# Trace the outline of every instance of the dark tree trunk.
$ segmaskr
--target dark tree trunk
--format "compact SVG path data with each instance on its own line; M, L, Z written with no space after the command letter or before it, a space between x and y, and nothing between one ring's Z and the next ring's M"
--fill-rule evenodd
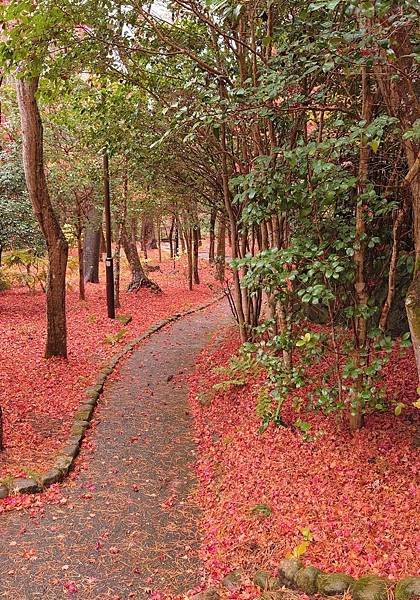
M152 249L157 249L157 241L156 237L155 226L152 218L148 216L144 216L142 223L142 234L143 250Z
M132 275L132 279L128 287L128 291L135 292L143 287L147 287L157 292L161 291L157 284L149 279L145 273L141 264L136 244L132 236L128 236L124 226L122 230L121 240L123 248L130 266Z
M48 254L49 265L46 292L47 300L47 337L45 353L46 358L53 356L67 357L67 337L65 304L66 298L66 272L68 253L68 244L63 234L51 202L47 186L44 167L43 146L43 132L42 123L36 99L36 94L38 87L38 78L19 79L16 84L21 124L23 144L23 163L27 188L35 214L46 242Z
M210 216L210 220L209 237L210 235L209 244L209 262L213 264L215 257L215 229L217 210L216 208L212 208Z
M128 160L126 157L125 162L123 184L123 199L122 212L118 229L118 235L114 258L114 282L115 304L115 308L120 308L120 276L121 250L123 231L125 227L127 216L128 194L128 187L129 183L128 178Z
M101 219L101 215L96 207L91 207L88 213L87 220L87 226L85 231L84 244L84 272L85 282L94 283L99 283L99 267L101 247L101 239L103 236L102 228L100 223Z
M176 220L175 232L174 249L174 258L178 256L179 254L179 233L178 220Z
M226 227L224 214L220 213L218 225L217 240L217 244L215 260L215 277L218 281L223 282L225 278L225 266L226 258L225 260L226 244Z
M193 228L189 227L184 228L184 233L185 241L187 252L188 279L188 287L190 291L193 289L193 251L192 247L193 243L192 233L192 229Z
M174 249L174 235L175 223L175 219L173 216L171 223L171 225L168 238L169 236L170 254L170 258L174 258L175 254Z
M193 257L192 255L193 261L193 268L194 284L200 284L199 271L199 248L200 242L199 233L199 229L198 225L194 225L192 229L192 237L193 247L192 251Z
M115 308L120 308L120 264L121 242L121 237L119 233L116 245L114 255L114 262L113 266L114 270L114 290L115 304Z
M81 230L78 229L77 236L78 261L79 283L79 299L84 301L86 297L85 292L84 270L83 265L84 258L83 255L83 246L81 236Z
M161 237L161 221L162 220L158 219L157 226L157 231L158 251L158 258L160 264L162 261L162 256Z

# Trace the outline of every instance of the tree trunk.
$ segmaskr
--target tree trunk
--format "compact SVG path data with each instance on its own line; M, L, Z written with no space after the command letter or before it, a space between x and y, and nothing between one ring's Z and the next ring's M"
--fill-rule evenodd
M213 264L215 257L215 229L217 210L216 208L212 208L210 216L209 240L209 262Z
M161 291L157 284L149 279L145 273L141 264L136 244L134 241L132 236L128 236L125 226L123 225L121 239L122 245L131 269L132 279L128 287L128 291L133 292L137 292L140 288L145 287L149 288L156 292Z
M142 224L142 232L141 236L143 245L143 250L146 251L149 249L157 249L157 243L155 230L155 226L154 222L152 218L147 215L143 217Z
M232 255L232 259L238 258L238 241L237 220L232 203L232 199L229 184L229 170L227 158L228 154L226 130L226 125L222 121L220 132L220 145L221 155L223 194L225 207L229 220L229 236ZM245 318L242 299L242 294L238 270L234 268L232 271L234 284L236 312L237 314L241 342L245 342L248 338L248 333L245 322ZM227 95L225 82L221 81L219 83L220 98L225 100Z
M216 254L214 262L215 262L215 278L222 283L225 279L225 266L226 258L225 260L226 244L226 231L225 216L221 212L218 220L217 241Z
M67 345L66 312L65 304L66 298L66 272L68 253L68 245L60 226L51 202L47 186L44 167L43 144L43 131L41 118L37 104L36 95L39 78L19 79L16 84L22 132L23 146L23 163L27 188L35 214L46 242L48 254L49 265L46 290L47 300L47 338L45 352L45 357L58 356L67 357Z
M174 257L175 259L178 255L179 257L179 231L178 220L176 220L175 230L174 245Z
M193 243L193 268L194 284L200 284L199 271L199 247L200 243L199 232L199 228L197 224L195 224L192 229Z
M119 234L116 244L114 254L114 286L115 308L117 309L121 307L120 300L120 267L121 245L121 238Z
M183 227L184 232L185 242L187 253L187 258L188 280L188 287L190 291L193 289L193 248L192 250L193 242L193 236L191 227Z
M162 256L161 237L161 219L159 218L157 222L157 232L158 252L158 260L160 264L162 261Z
M392 237L393 241L389 268L388 271L388 286L386 299L383 305L379 321L379 329L383 332L385 332L387 328L388 319L395 294L397 275L398 249L401 228L407 214L408 208L409 206L407 200L408 194L405 192L403 203L399 209L393 224Z
M174 249L174 237L175 221L175 217L172 217L172 219L169 234L170 257L170 259L174 258L175 254Z
M79 283L79 300L83 301L86 299L85 290L84 272L83 263L84 259L83 254L83 245L81 237L81 229L78 228L77 237L78 261Z
M99 268L101 244L101 237L103 234L101 224L101 215L97 208L93 206L89 210L87 218L87 224L84 239L84 271L85 283L99 283Z
M365 192L368 180L368 171L370 151L367 141L363 136L360 144L359 167L356 205L355 228L355 248L353 257L355 269L355 307L356 311L355 322L355 361L358 367L362 368L365 363L364 355L367 339L367 318L362 314L369 300L365 278L365 265L366 229L365 220L366 206L362 196ZM362 374L354 384L354 390L350 399L350 408L349 423L351 431L359 430L363 424L363 402L360 393L364 378ZM367 124L371 121L373 105L373 99L370 89L370 81L366 66L362 66L362 118Z

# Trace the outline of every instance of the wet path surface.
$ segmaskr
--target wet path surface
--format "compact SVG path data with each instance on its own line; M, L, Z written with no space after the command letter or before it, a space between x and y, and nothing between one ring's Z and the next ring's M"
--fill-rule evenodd
M63 504L47 505L44 514L32 516L28 510L0 515L0 599L58 599L72 597L76 599L127 598L147 600L156 589L178 593L188 590L197 581L199 565L196 553L198 542L196 527L198 511L189 497L195 484L192 468L194 460L194 443L187 401L187 386L182 377L192 369L197 355L215 331L231 321L227 304L222 301L205 310L186 317L155 334L128 358L121 369L119 379L108 384L96 412L94 430L87 436L96 449L88 457L82 448L80 472L76 479L63 485Z

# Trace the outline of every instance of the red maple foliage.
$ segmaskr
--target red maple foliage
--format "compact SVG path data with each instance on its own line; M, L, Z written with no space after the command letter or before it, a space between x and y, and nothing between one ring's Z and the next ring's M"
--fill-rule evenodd
M296 427L278 428L271 426L262 434L258 432L260 424L256 411L256 395L263 382L263 376L254 376L244 388L235 387L215 393L209 406L201 406L199 399L224 377L213 370L216 365L226 365L240 342L230 331L223 342L207 348L200 357L197 370L190 380L190 399L194 416L199 455L197 470L200 482L198 500L203 510L201 555L207 571L216 581L233 568L243 568L250 573L261 567L274 573L280 560L303 541L302 529L308 529L314 537L302 560L329 572L342 571L355 576L371 573L395 578L416 573L420 569L418 505L419 500L416 478L418 474L418 457L411 444L414 427L409 412L398 418L391 412L369 415L364 428L353 436L349 434L341 413L325 416L317 412L296 412L288 401L283 411L285 421L292 425L298 417L311 424L312 442L305 441ZM414 401L417 375L412 350L395 351L383 372L389 397L409 403ZM311 366L312 376L322 368L322 363ZM304 395L308 390L303 388L300 393Z

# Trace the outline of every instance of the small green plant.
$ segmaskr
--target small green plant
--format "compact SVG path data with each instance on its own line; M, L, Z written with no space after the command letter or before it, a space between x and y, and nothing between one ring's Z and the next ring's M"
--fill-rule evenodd
M307 528L302 528L300 531L303 539L298 545L293 548L291 552L287 554L286 558L296 558L298 559L306 553L311 543L314 539L312 532Z
M262 517L266 518L270 517L272 513L272 509L266 504L264 503L260 503L262 504L258 504L251 509L251 513L254 515L262 516Z
M213 388L216 391L226 391L233 387L241 387L246 385L248 378L255 370L256 364L252 357L248 354L242 353L239 354L231 358L227 366L223 367L215 367L213 370L214 373L225 375L226 379L214 385Z
M311 429L311 424L302 420L299 417L295 422L294 424L297 429L301 432L303 440L308 442L312 440L312 437L310 433Z
M4 485L8 488L9 488L12 486L14 479L14 477L10 474L6 474L1 480L0 478L0 483Z
M10 289L11 285L10 277L7 272L3 269L0 269L0 292Z
M216 391L226 391L235 386L237 387L241 387L247 384L245 379L232 379L230 380L226 380L222 382L213 385L213 389Z
M12 283L26 286L33 292L39 285L45 293L47 277L48 269L48 262L45 257L41 257L31 250L22 249L9 252L4 259L4 263L9 269L9 273Z
M112 345L115 345L122 341L125 336L127 332L127 330L123 328L116 332L117 333L107 335L104 340L104 343Z
M35 481L39 481L41 477L41 472L38 471L34 469L28 467L24 467L20 469L23 473L24 473L30 478L34 479Z
M121 314L116 316L116 320L117 320L124 326L128 325L132 320L132 316L131 315L127 315Z

